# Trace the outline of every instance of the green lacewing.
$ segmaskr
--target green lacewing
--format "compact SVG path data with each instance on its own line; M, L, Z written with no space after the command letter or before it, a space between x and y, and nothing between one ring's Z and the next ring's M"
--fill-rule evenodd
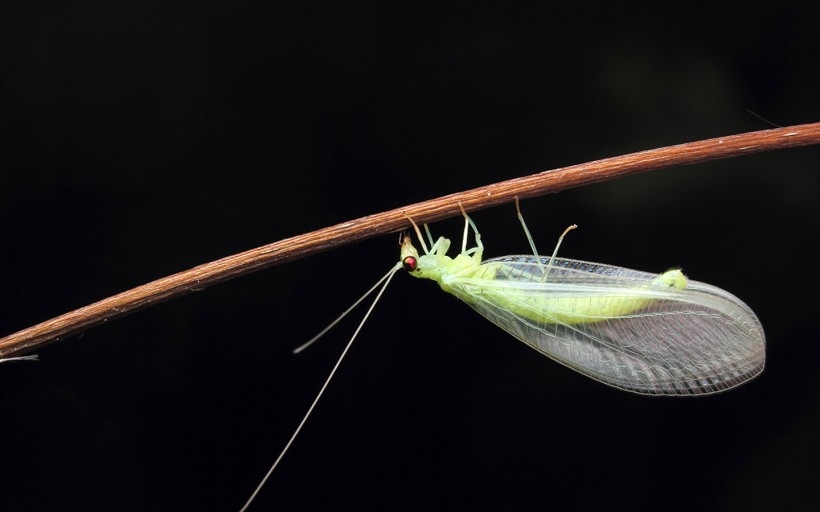
M298 435L374 307L397 270L403 268L414 277L433 280L446 292L454 295L497 326L544 355L599 382L630 392L648 395L677 396L707 395L734 388L762 373L765 363L765 334L755 313L737 297L715 286L688 279L679 268L655 274L609 265L555 257L564 235L576 226L571 226L561 236L551 257L539 256L519 208L517 213L534 254L482 259L484 248L476 225L462 208L465 224L461 252L453 258L446 254L452 242L443 237L434 242L428 226L424 225L430 246L429 250L417 225L410 219L424 254L420 254L407 235L401 241L400 261L367 292L318 335L293 351L299 353L326 333L376 289L380 290L285 447L241 510L246 510ZM469 230L473 230L475 247L467 249Z
M751 309L734 295L714 286L687 279L679 268L653 274L615 266L570 259L532 255L504 257L482 260L483 245L474 223L465 213L466 221L475 234L476 246L452 258L446 255L451 241L442 237L420 256L407 236L402 243L402 262L411 275L436 281L444 291L456 296L486 318L532 348L562 364L603 383L631 392L654 395L703 395L731 389L758 375L765 365L765 338L761 324Z

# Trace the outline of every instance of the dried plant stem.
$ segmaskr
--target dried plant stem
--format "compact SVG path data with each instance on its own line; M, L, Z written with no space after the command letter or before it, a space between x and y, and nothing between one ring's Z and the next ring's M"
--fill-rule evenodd
M0 339L0 360L29 352L47 343L59 340L115 318L220 282L303 257L408 227L407 215L419 222L429 222L460 215L459 202L468 212L511 202L518 196L522 199L671 166L696 163L785 148L820 144L820 123L812 123L711 139L644 151L539 173L494 184L383 212L286 239L202 265L137 287L25 329Z

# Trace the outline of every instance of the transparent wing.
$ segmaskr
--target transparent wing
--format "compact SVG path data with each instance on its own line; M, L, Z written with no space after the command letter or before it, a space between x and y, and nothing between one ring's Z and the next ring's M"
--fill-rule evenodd
M548 257L538 262L533 256L510 256L487 260L483 264L494 279L464 279L449 283L453 292L486 318L536 350L589 377L617 388L641 394L694 395L713 393L733 388L758 375L763 369L765 361L765 339L761 324L751 309L736 297L714 286L690 280L684 289L649 285L658 275L608 265L557 258L547 267ZM590 315L587 320L569 323L559 320L572 312L560 310L572 304L613 301L637 297L644 299L638 309L619 316Z

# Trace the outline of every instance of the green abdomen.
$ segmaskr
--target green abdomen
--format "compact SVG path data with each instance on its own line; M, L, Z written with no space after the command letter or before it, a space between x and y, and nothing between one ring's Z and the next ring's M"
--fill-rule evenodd
M508 262L491 262L484 263L472 277L459 276L448 278L440 283L443 289L473 306L491 305L534 322L545 324L572 324L592 323L628 315L648 307L653 300L658 300L667 296L671 289L683 289L686 285L686 279L680 270L671 270L663 274L656 275L642 273L638 276L621 276L603 275L584 269L553 267L549 268L529 262L512 265Z

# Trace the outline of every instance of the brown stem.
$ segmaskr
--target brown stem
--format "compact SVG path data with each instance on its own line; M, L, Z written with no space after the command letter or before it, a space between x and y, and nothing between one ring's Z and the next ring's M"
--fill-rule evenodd
M31 351L47 343L61 339L112 319L226 280L313 254L408 227L407 215L419 222L430 222L460 215L459 202L467 212L511 202L517 197L526 198L676 165L689 164L778 149L820 144L820 123L812 123L711 139L644 151L548 171L489 185L372 215L290 238L224 258L148 283L46 321L0 339L0 360Z

